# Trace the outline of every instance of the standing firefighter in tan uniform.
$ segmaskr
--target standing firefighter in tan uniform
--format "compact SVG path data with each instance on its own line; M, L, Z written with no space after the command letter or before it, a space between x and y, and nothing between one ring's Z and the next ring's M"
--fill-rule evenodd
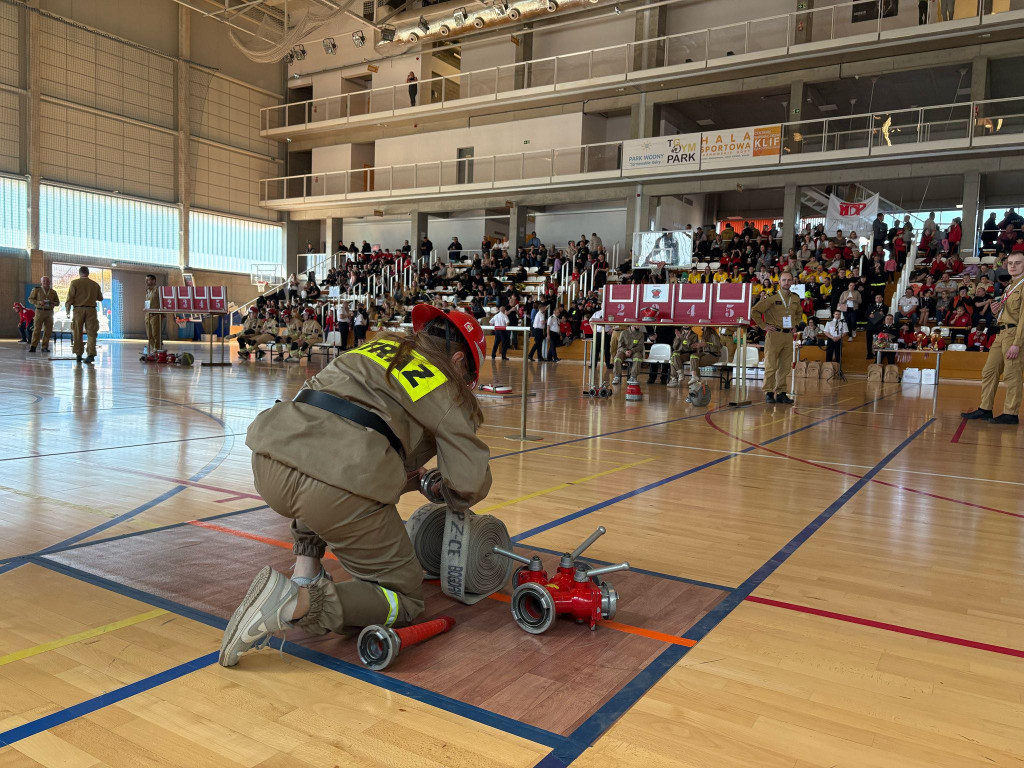
M621 379L621 369L625 363L629 361L629 377L634 379L639 375L644 349L644 334L642 326L636 325L629 325L620 335L614 357L614 369L613 384L619 384Z
M162 348L162 337L163 315L153 312L146 312L145 321L147 336L147 352L151 354L156 352ZM161 305L156 277L152 274L146 274L145 310L159 310Z
M83 266L79 268L79 278L71 281L65 303L66 312L72 316L72 348L78 362L83 362L82 354L86 347L83 341L83 330L88 336L87 356L83 359L85 363L90 364L95 360L96 350L96 338L99 325L96 304L102 300L102 292L99 284L89 278L89 269Z
M793 362L793 332L802 318L802 311L799 296L790 290L793 280L791 273L785 272L779 277L779 291L763 297L751 310L752 320L766 332L764 358L765 372L763 384L767 403L793 404L793 400L785 394Z
M37 345L41 340L43 352L49 352L49 341L52 333L53 323L53 309L60 304L59 296L51 286L51 278L47 276L42 276L40 285L31 290L28 300L35 308L35 318L29 351L34 353Z
M473 393L485 351L483 330L471 315L420 304L412 310L413 335L385 334L336 358L306 384L293 401L282 402L261 413L248 429L246 444L251 448L255 486L272 509L291 520L296 560L292 580L267 566L259 573L227 626L218 663L233 667L242 652L266 645L272 633L297 626L316 636L370 625L412 621L423 612L422 569L395 505L403 493L419 489L425 463L436 454L448 503L461 512L483 499L490 489L489 449L475 434L483 418ZM328 546L354 580L335 585L320 564Z
M323 329L321 324L317 318L316 310L312 307L306 307L303 311L303 321L301 327L301 334L298 341L299 343L298 350L300 355L305 355L310 358L312 351L312 345L323 342Z
M1022 372L1021 347L1024 340L1024 253L1017 252L1009 254L1006 264L1010 277L1010 282L999 301L992 304L992 312L996 319L996 336L988 353L982 373L982 394L980 407L974 411L961 414L964 419L984 419L995 424L1018 425L1022 391ZM1000 378L1004 371L1007 389L1002 415L993 417L994 401Z

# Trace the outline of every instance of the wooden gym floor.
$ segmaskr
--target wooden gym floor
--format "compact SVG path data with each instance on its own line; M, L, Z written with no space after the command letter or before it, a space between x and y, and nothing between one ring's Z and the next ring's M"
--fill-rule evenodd
M930 386L798 380L797 406L766 406L756 385L751 408L729 409L718 391L708 410L689 407L682 391L644 385L644 403L582 399L579 364L532 365L529 430L543 441L523 444L505 439L518 431L519 400L485 400L482 435L492 451L493 491L479 509L502 517L523 553L552 554L572 547L600 524L609 530L587 553L594 562L630 560L635 570L609 576L621 595L617 619L593 632L562 619L543 637L519 631L501 599L455 606L428 584L427 615L451 612L459 621L453 632L405 652L386 674L367 672L356 660L352 639L289 634L283 655L267 648L227 671L214 663L224 622L261 564L287 565L288 524L265 507L252 486L244 429L259 411L296 391L315 367L239 363L229 369L182 369L138 363L136 343L106 343L94 368L29 355L22 344L0 344L0 766L565 766L850 766L1024 766L1024 549L1020 429L962 422L958 412L977 405L978 383L943 383L934 408ZM518 361L483 377L519 385ZM409 515L421 500L412 494L400 509Z

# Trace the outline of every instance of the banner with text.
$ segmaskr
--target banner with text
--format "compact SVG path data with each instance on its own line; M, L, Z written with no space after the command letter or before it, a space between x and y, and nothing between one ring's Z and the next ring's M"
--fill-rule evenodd
M735 160L778 156L781 148L781 125L768 125L756 127L721 131L703 132L701 143L701 159L716 160Z
M623 170L638 172L658 172L668 168L696 168L699 164L701 133L679 135L623 141Z
M854 203L841 200L834 195L830 195L825 223L825 231L828 236L834 236L837 230L841 229L847 237L851 231L857 231L860 236L871 237L872 223L877 218L879 195L875 194L866 200Z

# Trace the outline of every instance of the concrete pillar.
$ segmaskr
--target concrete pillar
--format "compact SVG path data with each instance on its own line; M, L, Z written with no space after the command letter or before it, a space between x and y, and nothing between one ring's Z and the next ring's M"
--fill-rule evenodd
M972 101L981 101L989 98L989 58L981 56L972 59L971 70L971 81L970 85L971 91L970 97Z
M22 58L26 68L27 114L25 118L25 171L29 175L28 192L28 238L27 247L34 262L42 257L40 250L40 225L39 210L41 166L40 161L41 112L40 107L40 69L39 54L41 47L41 16L32 9L38 10L39 6L38 0L28 0L29 10L23 13L27 32L22 39ZM36 266L33 262L33 274Z
M787 121L798 121L803 120L804 88L804 82L798 80L791 83L790 93L787 108ZM785 151L789 154L796 154L802 151L803 142L794 140L793 131L784 127L782 138Z
M329 217L324 220L323 229L324 233L325 253L332 254L338 251L338 241L344 239L342 224L343 220L340 218Z
M666 6L659 6L635 13L635 27L634 40L638 42L664 37L666 30L667 10ZM665 40L661 39L654 42L634 45L632 59L632 71L638 71L664 65L665 61Z
M533 42L534 34L530 33L515 35L517 41L514 45L514 63L519 64L533 60ZM513 76L514 82L513 86L516 90L531 87L532 82L532 69L530 65L515 67ZM527 32L528 28L524 28L523 32Z
M647 138L657 135L660 127L659 123L657 105L649 102L646 93L641 93L638 102L631 107L631 116L630 138Z
M176 71L176 120L177 132L176 143L177 147L176 160L176 194L178 202L180 239L179 266L184 271L189 265L189 218L192 186L191 181L190 150L190 65L186 62L191 56L190 33L191 10L183 6L178 6L178 60L175 65Z
M972 171L964 174L964 181L962 203L962 232L961 255L975 255L976 244L981 215L984 209L982 198L982 178L980 172Z
M528 208L515 202L509 210L509 246L508 250L510 255L514 255L518 248L525 244L527 233L527 226Z
M795 248L796 238L796 229L798 225L800 208L799 201L799 187L793 183L784 185L784 206L782 236L782 248L784 253L791 248Z
M806 13L796 16L795 28L792 32L792 43L797 44L809 42L813 41L812 29L814 18L816 14L809 12L814 9L814 0L799 0L794 10L799 11L809 11ZM831 23L831 19L827 17L822 20L826 23ZM827 14L821 14L824 18Z
M410 214L410 236L409 241L414 253L419 253L419 246L423 237L427 235L428 225L428 217L427 213L413 210ZM435 249L437 248L435 243Z

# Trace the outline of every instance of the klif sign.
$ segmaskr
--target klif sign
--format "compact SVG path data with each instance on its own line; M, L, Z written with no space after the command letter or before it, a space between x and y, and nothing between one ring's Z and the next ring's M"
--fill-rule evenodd
M825 228L827 236L834 236L837 230L842 230L847 237L852 230L862 234L871 232L872 223L877 216L879 196L876 194L863 201L856 202L842 201L834 195L830 195L825 224Z

